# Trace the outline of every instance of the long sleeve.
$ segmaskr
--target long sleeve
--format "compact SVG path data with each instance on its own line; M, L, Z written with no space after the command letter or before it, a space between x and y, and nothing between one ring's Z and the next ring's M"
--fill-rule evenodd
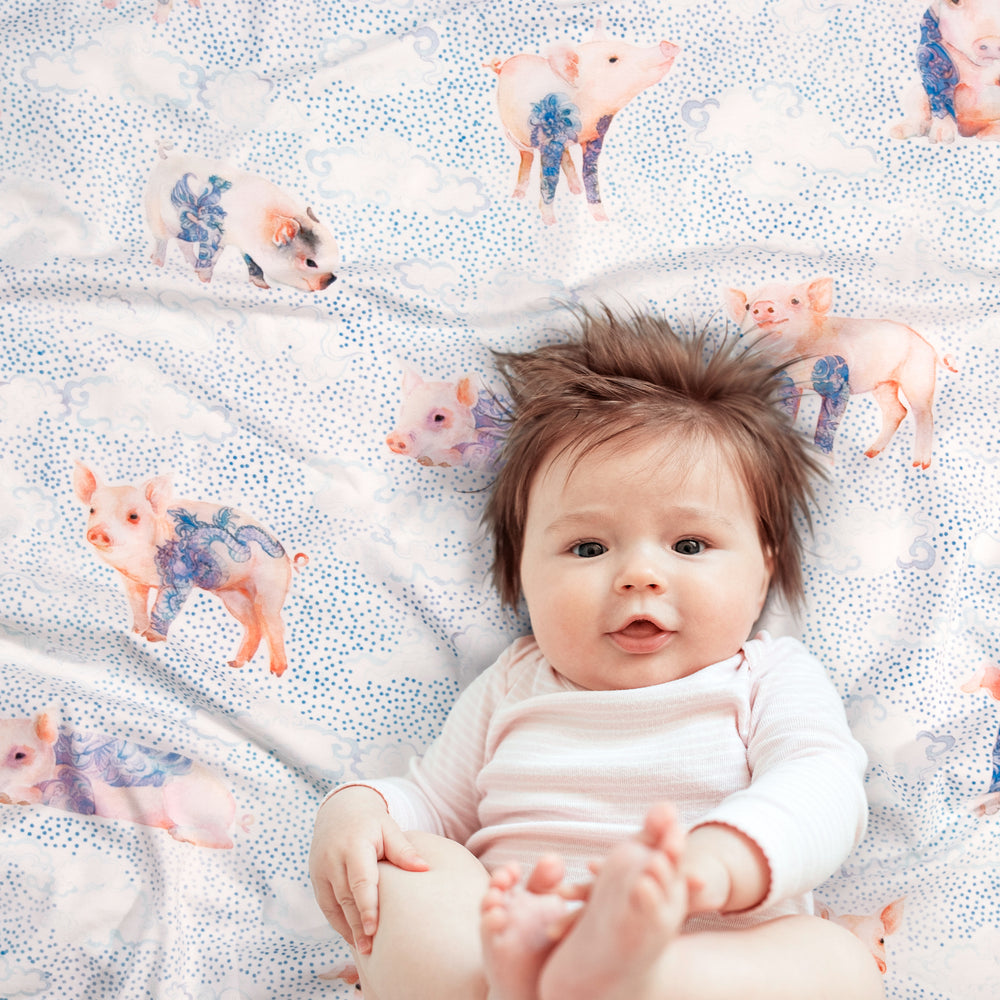
M762 907L810 889L829 876L862 838L867 824L867 803L862 780L867 758L863 749L851 735L840 698L821 665L797 640L764 638L747 643L749 709L745 737L752 783L744 790L733 793L703 817L699 823L723 823L742 831L761 847L771 868L771 885Z
M405 830L417 829L447 837L464 844L479 827L477 779L485 763L487 736L491 719L507 691L509 670L526 644L520 641L507 648L494 664L475 679L461 694L452 708L441 731L422 757L411 759L406 777L393 777L345 784L361 784L375 789L385 798L391 816Z

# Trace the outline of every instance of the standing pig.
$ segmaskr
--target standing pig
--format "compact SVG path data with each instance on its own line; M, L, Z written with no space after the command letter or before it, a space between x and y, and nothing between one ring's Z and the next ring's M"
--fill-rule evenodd
M161 144L157 161L150 175L145 196L146 216L154 239L153 262L162 267L169 239L177 239L185 257L203 283L211 281L214 267L224 247L232 245L241 251L252 283L261 288L269 288L266 278L310 292L326 289L335 279L333 271L339 260L339 249L332 234L313 213L265 178L235 170L223 163L189 155L172 153Z
M922 85L912 102L914 106L908 118L891 129L893 137L903 139L925 135L933 142L951 142L958 136L1000 140L1000 4L995 0L933 0L920 22L921 41L917 52Z
M230 667L241 668L253 658L263 636L270 652L270 673L281 676L287 667L281 611L290 582L291 563L282 545L257 523L239 511L207 502L174 499L169 478L157 475L140 487L101 485L88 467L78 463L74 475L75 494L90 510L86 538L103 560L122 574L132 614L134 631L150 641L165 641L170 626L194 587L215 593L246 631ZM296 567L305 563L304 555L295 558ZM149 593L156 594L150 610Z
M504 132L519 152L520 162L514 196L521 199L527 192L532 161L537 149L540 162L540 205L543 222L550 224L555 221L553 205L560 167L564 170L571 191L578 194L582 188L568 148L575 143L581 147L583 186L592 216L600 221L607 218L600 198L597 165L605 137L614 116L642 91L659 82L669 70L679 49L668 40L649 47L635 46L609 36L599 21L590 40L575 47L567 44L554 45L546 55L520 54L507 58L496 57L484 64L498 74L497 99Z
M832 316L833 281L828 277L796 285L776 284L749 294L736 288L727 290L726 301L730 316L744 331L755 328L763 335L763 344L777 362L789 364L789 409L794 417L803 383L811 381L823 400L816 432L816 445L826 452L832 452L834 433L849 395L871 392L882 412L882 427L876 439L864 453L873 458L884 450L908 411L901 398L902 393L914 415L915 427L913 466L924 469L930 466L933 434L932 404L938 364L955 371L948 359L940 360L933 347L916 331L900 322Z
M53 712L43 712L31 719L0 719L0 802L21 805L42 804L86 815L93 815L166 829L173 838L202 847L232 848L231 832L236 806L229 791L207 768L179 754L157 751L114 737L75 731L61 724Z
M491 392L477 390L470 375L453 382L428 382L415 372L407 371L403 379L403 398L396 427L385 440L393 453L412 457L425 466L463 466L480 470L494 466L503 433L503 406Z

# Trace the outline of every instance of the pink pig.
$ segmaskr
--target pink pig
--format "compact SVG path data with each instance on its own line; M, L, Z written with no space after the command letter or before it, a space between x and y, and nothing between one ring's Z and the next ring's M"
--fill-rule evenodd
M549 225L555 221L553 205L560 167L564 172L571 191L578 194L582 187L568 148L575 143L581 147L583 184L591 214L597 220L607 219L599 193L597 162L612 118L642 91L659 82L669 70L680 49L668 40L645 48L611 38L599 21L589 41L576 46L561 44L553 46L544 56L524 53L507 58L495 57L483 64L498 74L497 100L504 133L519 152L520 162L514 196L521 199L527 192L532 161L537 149L540 161L541 219Z
M868 915L836 915L826 906L817 906L817 914L823 918L839 924L849 930L869 948L882 974L887 972L887 957L885 945L885 937L897 931L902 921L905 897L901 897L883 908L878 914Z
M217 259L227 245L241 250L252 283L261 288L269 288L266 278L309 292L325 290L335 279L333 271L339 260L339 250L333 235L317 218L311 208L304 207L267 179L233 169L224 163L169 151L161 142L158 159L150 175L145 196L146 216L155 242L151 260L159 266L164 264L169 239L177 239L186 259L202 282L210 282Z
M246 631L231 667L242 667L252 659L263 636L270 651L270 672L280 677L287 667L281 611L290 582L292 565L282 545L258 524L240 511L205 502L175 499L168 477L155 476L140 487L101 485L88 467L78 463L73 477L76 496L90 508L86 538L101 558L122 574L131 609L134 631L151 641L163 641L184 600L195 587L215 593ZM305 555L295 556L296 568L306 562ZM155 596L151 610L148 603L151 591Z
M902 139L925 135L933 142L951 142L958 136L993 140L1000 139L1000 5L994 0L932 0L921 22L921 43L918 50L918 64L921 74L922 87L915 89L907 119L891 128L892 137Z
M797 385L816 379L814 360L828 361L846 381L844 389L852 395L871 391L882 412L882 430L864 454L872 458L884 450L908 411L900 396L907 400L915 421L914 467L925 469L930 465L933 433L932 406L938 364L955 371L948 359L940 360L933 347L914 329L892 320L851 318L832 315L833 281L826 277L808 282L767 286L749 294L739 289L728 289L725 295L729 314L744 332L756 328L764 337L763 343L779 363L788 363L790 376ZM824 434L831 448L834 424L817 428L817 444L823 447L819 436Z
M229 791L207 768L181 755L151 749L113 737L74 731L60 724L54 712L41 712L32 719L0 719L0 802L21 805L43 804L76 812L166 829L174 839L203 847L231 848L235 803Z
M154 7L153 18L158 23L165 23L173 6L174 0L154 0ZM119 0L103 0L103 6L109 9L115 9L118 5ZM200 8L201 4L201 0L187 0L190 6L196 8Z
M413 457L424 466L463 466L478 469L488 468L494 462L502 434L502 405L492 393L475 389L471 375L452 382L428 382L415 372L406 371L403 378L403 398L396 428L387 436L386 443L395 454Z

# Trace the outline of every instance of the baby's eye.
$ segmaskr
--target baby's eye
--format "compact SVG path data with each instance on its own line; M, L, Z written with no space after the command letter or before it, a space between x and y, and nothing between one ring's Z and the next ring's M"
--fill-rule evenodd
M574 555L584 559L593 558L604 554L607 550L605 546L599 542L589 541L575 544L571 550Z
M673 547L674 551L683 555L695 555L701 553L705 548L704 543L696 539L689 538L678 541Z

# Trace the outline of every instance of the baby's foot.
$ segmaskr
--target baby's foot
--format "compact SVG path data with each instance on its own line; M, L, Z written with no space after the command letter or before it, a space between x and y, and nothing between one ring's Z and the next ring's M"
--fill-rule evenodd
M570 905L557 891L563 877L562 861L553 856L546 856L539 861L523 888L519 886L520 872L516 865L508 865L497 869L491 876L490 885L482 904L481 931L486 975L489 986L489 1000L537 1000L539 974L552 950L564 934L570 918Z
M540 978L539 993L540 1000L628 1000L663 991L656 989L654 968L680 931L687 914L688 886L678 867L683 838L672 809L652 810L640 834L616 848L599 868L598 875L580 917L546 963Z

